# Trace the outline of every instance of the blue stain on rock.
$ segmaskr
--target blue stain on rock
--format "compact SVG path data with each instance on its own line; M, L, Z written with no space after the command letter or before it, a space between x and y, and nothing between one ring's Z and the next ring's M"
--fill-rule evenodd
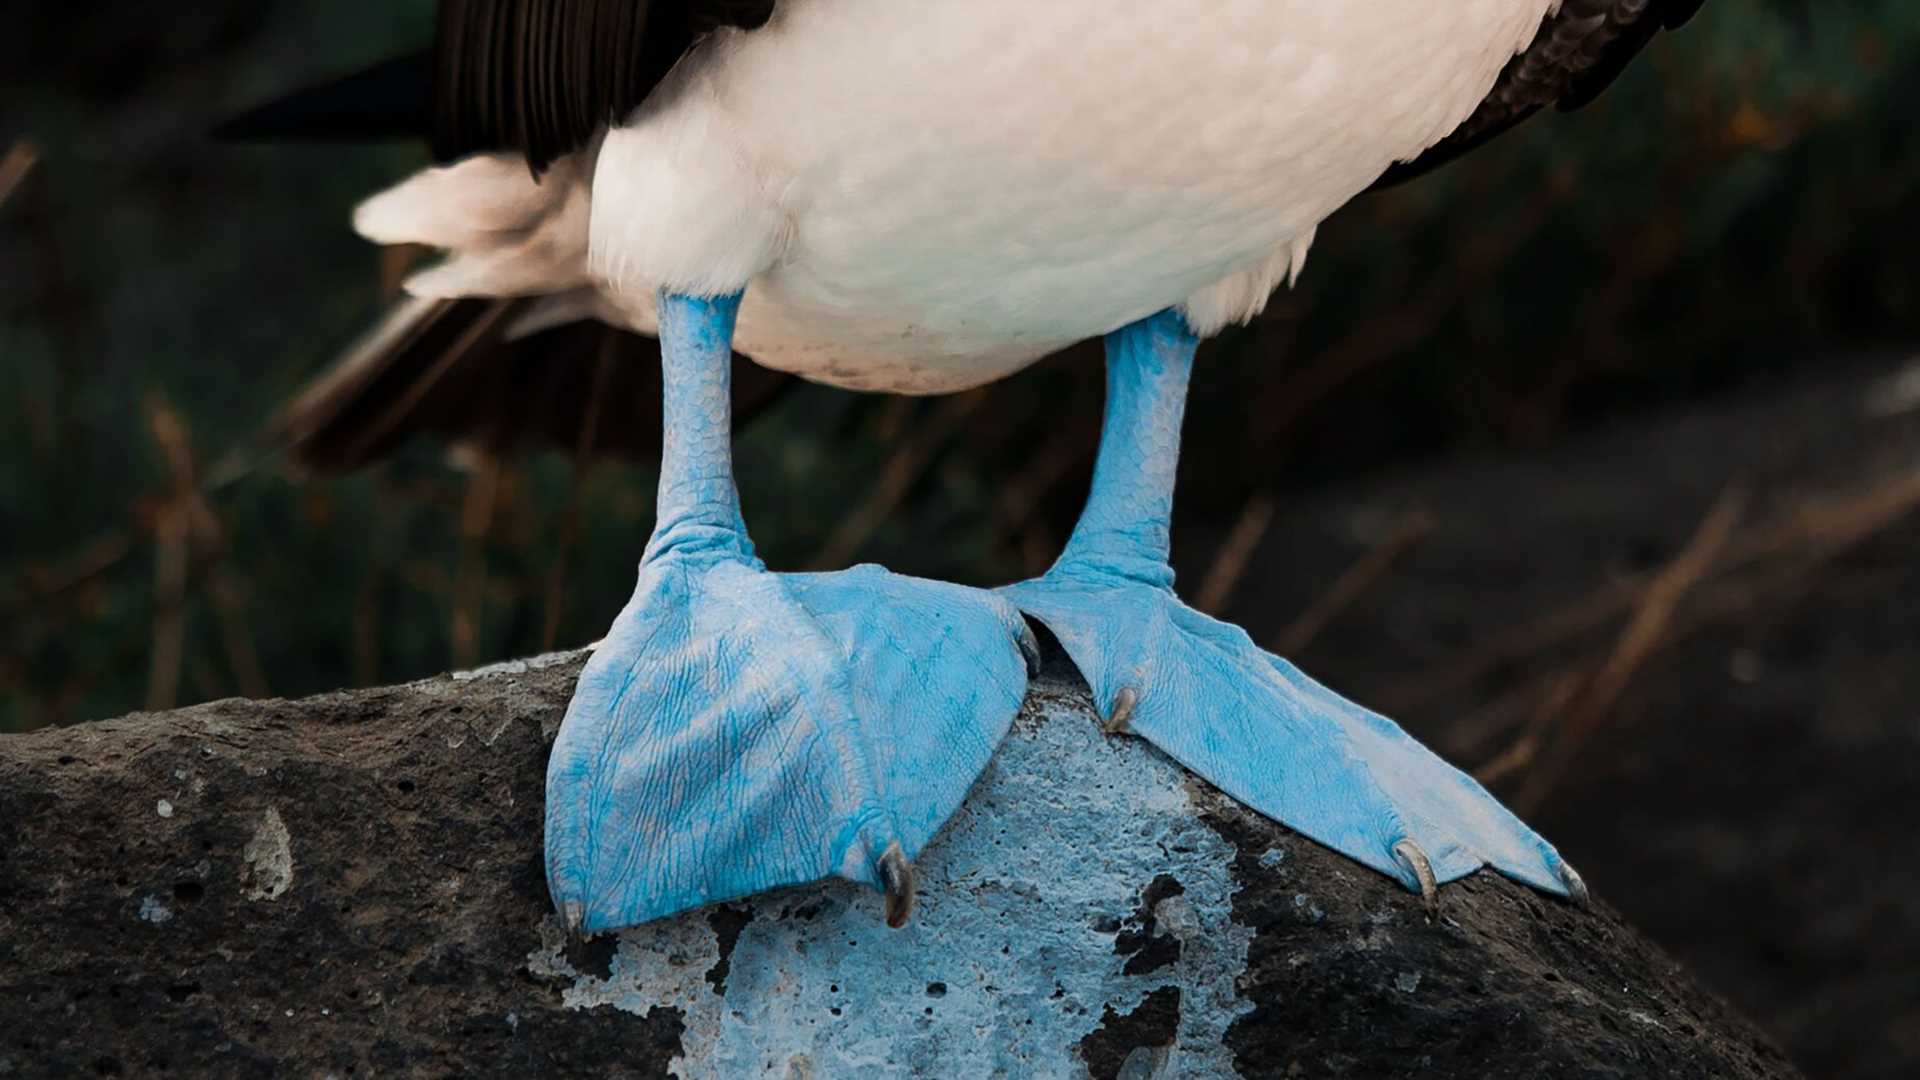
M1158 991L1177 994L1178 1019L1172 1047L1146 1047L1156 1075L1232 1076L1226 1029L1252 1007L1237 991L1253 932L1232 918L1234 847L1201 820L1185 771L1140 740L1102 736L1081 689L1050 680L1039 684L1002 748L951 822L919 859L920 903L906 929L888 930L869 894L846 882L826 882L756 897L744 904L746 922L727 956L706 910L623 932L607 978L582 975L564 958L564 935L551 917L529 965L536 975L562 977L568 1007L618 1009L644 1017L657 1007L680 1010L686 1026L674 1072L683 1078L744 1075L1084 1076L1079 1047L1109 1016L1128 1017ZM1151 971L1128 975L1129 955L1115 946L1145 902L1152 917L1149 933L1179 941ZM708 978L724 962L725 978Z

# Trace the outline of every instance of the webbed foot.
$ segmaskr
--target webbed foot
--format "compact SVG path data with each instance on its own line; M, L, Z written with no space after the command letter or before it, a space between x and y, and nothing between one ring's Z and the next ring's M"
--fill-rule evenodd
M1254 643L1241 629L1195 612L1174 595L1168 557L1170 515L1185 393L1197 342L1181 313L1169 311L1117 331L1109 337L1107 420L1088 505L1062 557L1046 575L1002 591L1055 633L1087 679L1111 729L1139 734L1228 794L1271 818L1406 884L1431 900L1439 885L1487 865L1547 892L1582 898L1586 889L1556 851L1475 782L1409 737L1390 721L1335 694Z
M1070 566L1002 591L1049 628L1080 668L1111 731L1137 734L1247 806L1402 882L1431 901L1437 886L1487 866L1548 892L1582 898L1585 886L1555 850L1473 780L1412 739L1391 721L1340 697L1277 656L1260 649L1241 629L1192 610L1161 585L1076 575Z
M912 908L912 859L951 815L1006 733L1025 693L1029 628L1009 602L982 591L895 575L872 566L831 574L779 575L747 563L669 557L646 564L635 596L584 670L550 760L547 793L547 857L552 897L588 933L649 921L681 910L836 875L883 890L887 920L900 926Z

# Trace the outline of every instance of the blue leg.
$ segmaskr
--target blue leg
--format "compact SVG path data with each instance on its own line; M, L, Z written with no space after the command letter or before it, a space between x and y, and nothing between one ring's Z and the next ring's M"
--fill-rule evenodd
M1169 559L1169 525L1184 399L1197 342L1181 314L1167 311L1108 337L1108 405L1090 501L1065 551L1046 576L1002 590L1054 632L1084 674L1112 728L1138 734L1244 804L1431 897L1436 886L1487 866L1548 892L1583 898L1581 880L1550 846L1471 779L1410 738L1389 720L1341 698L1252 642L1242 630L1194 611L1175 597Z
M574 929L594 932L632 925L701 905L837 875L885 890L888 921L904 922L912 900L912 860L957 806L1005 734L1021 702L1037 651L1019 611L995 594L860 567L838 574L778 575L757 560L742 519L730 465L729 350L739 297L703 300L669 295L660 300L666 426L656 528L642 560L636 592L583 672L551 755L547 782L546 857L551 896Z

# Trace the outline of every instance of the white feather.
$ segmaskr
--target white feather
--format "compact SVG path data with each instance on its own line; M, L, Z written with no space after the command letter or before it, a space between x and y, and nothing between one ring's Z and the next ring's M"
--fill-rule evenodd
M838 385L913 393L959 390L1001 377L1053 350L1176 305L1205 333L1257 316L1275 287L1299 273L1319 223L1389 168L1437 142L1470 114L1558 0L1214 0L1202 5L1136 0L784 0L765 29L711 37L634 116L547 185L565 184L565 197L528 189L491 163L436 170L366 204L356 221L370 236L432 242L466 254L417 285L435 291L566 291L590 277L630 326L650 331L658 288L710 294L746 287L737 344L758 362ZM576 246L551 245L517 269L501 230L550 229ZM574 219L556 209L592 192L585 246Z
M1271 255L1267 262L1257 267L1234 274L1200 290L1186 301L1184 308L1190 326L1201 336L1212 336L1229 325L1248 323L1264 310L1271 296L1283 283L1292 285L1303 270L1317 229L1311 226Z
M741 140L753 130L735 124L714 98L714 60L726 54L727 37L708 39L647 102L628 125L611 130L602 142L595 171L589 267L613 294L651 293L664 288L691 295L710 296L737 291L778 260L789 228L780 201L778 173L765 167Z
M453 249L491 243L501 236L530 230L570 199L584 197L579 163L574 158L556 163L543 180L536 180L522 159L509 155L478 155L446 167L426 169L405 181L362 202L355 210L353 225L360 234L381 244L411 243Z

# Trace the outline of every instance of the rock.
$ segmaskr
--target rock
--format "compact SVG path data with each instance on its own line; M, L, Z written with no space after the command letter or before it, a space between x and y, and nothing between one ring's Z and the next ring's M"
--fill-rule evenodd
M1072 667L1052 656L1005 748L920 867L920 905L906 930L886 929L877 895L838 882L787 890L580 945L567 943L548 907L540 851L544 761L580 663L571 655L504 666L487 672L295 702L226 702L0 741L0 1075L631 1075L829 1077L863 1075L1783 1077L1794 1073L1770 1044L1599 903L1584 911L1485 873L1445 889L1436 916L1392 882L1232 805L1139 741L1103 738Z

